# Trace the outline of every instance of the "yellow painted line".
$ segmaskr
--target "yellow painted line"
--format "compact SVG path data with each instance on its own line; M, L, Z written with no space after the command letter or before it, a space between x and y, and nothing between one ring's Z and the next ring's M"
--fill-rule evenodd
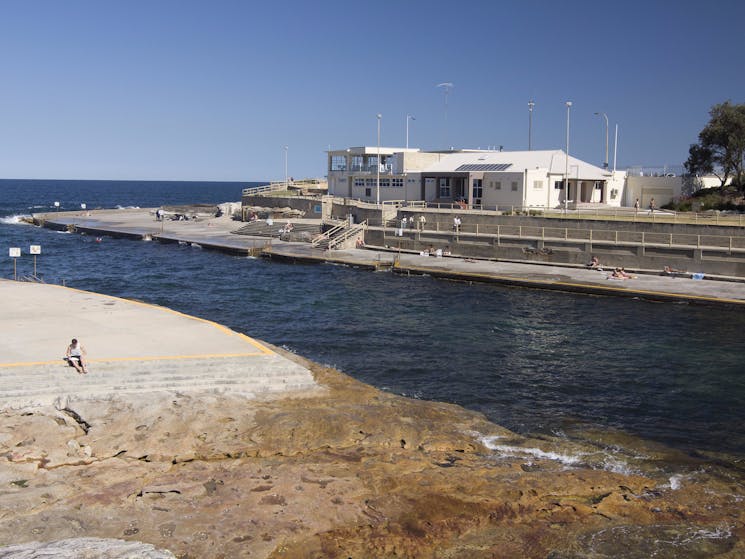
M592 290L596 292L607 291L634 295L660 296L680 299L744 305L745 300L733 299L709 296L675 293L660 291L654 291L630 288L624 288L586 283L577 283L548 280L543 280L509 276L502 276L493 274L476 272L462 272L441 268L425 268L404 265L397 268L401 270L408 270L435 275L439 273L466 278L482 278L501 281L507 283L519 283L552 286L562 286L585 290Z
M122 301L128 303L142 306L164 311L186 318L207 324L231 336L236 336L250 344L264 354L271 355L275 353L255 340L244 334L235 331L219 323L191 315L185 314L170 308L144 302L93 292L78 289L54 284L44 284L52 287L72 290L81 293Z
M212 354L179 355L169 356L145 356L117 357L97 359L88 359L84 361L87 363L99 363L116 362L139 361L178 360L201 359L206 359L236 357L255 357L267 355L265 352L250 352L248 353L234 353ZM31 366L45 365L64 364L62 358L51 361L20 362L12 363L0 363L0 368L5 368Z

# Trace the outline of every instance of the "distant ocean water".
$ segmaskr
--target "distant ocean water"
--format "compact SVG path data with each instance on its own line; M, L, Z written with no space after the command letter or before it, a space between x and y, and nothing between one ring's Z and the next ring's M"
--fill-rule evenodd
M100 244L83 235L60 233L16 223L20 215L54 210L55 200L65 209L131 207L150 207L172 203L216 203L239 200L246 183L0 180L0 276L12 278L13 268L6 247L21 246L25 256L18 261L19 274L32 273L28 244L42 244L37 273L48 282L152 302L216 321L344 371L376 387L409 396L451 402L485 413L491 420L522 433L542 432L559 435L577 426L618 429L688 451L718 451L745 458L745 366L743 362L745 314L740 310L448 282L425 277L406 277L328 265L289 265L227 255L189 247L107 238Z

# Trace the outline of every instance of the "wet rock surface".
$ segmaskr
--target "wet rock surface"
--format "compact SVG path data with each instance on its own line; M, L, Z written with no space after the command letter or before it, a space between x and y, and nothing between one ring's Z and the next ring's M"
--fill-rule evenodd
M156 550L152 545L121 540L93 538L74 538L48 543L32 542L18 545L8 546L0 548L0 559L38 559L44 557L59 559L84 559L88 558L129 559L136 557L140 559L174 559L174 555L166 551Z
M613 431L579 432L560 438L524 438L489 422L483 416L452 405L412 400L381 392L330 369L308 364L325 390L268 400L247 400L233 396L161 394L128 399L70 402L66 412L47 407L0 412L0 546L84 538L98 538L154 545L152 553L170 553L182 559L209 557L319 558L378 557L595 559L657 557L732 558L745 556L742 463L687 455Z

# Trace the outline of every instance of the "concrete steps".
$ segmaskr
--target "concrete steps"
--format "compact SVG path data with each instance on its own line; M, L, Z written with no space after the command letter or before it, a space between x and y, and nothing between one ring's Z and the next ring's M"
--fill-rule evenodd
M271 225L267 225L263 219L258 221L251 222L234 231L234 234L242 235L272 237L279 238L281 235L280 230L283 230L288 222L280 222L276 221ZM320 233L320 225L313 223L292 222L293 228L291 235L293 237L301 237L305 232L311 237Z
M104 398L119 394L162 392L192 392L233 393L248 396L311 389L317 386L311 374L301 366L274 355L261 357L231 357L227 358L92 362L89 366L90 373L82 376L62 361L58 364L0 368L0 408L50 404L60 400Z

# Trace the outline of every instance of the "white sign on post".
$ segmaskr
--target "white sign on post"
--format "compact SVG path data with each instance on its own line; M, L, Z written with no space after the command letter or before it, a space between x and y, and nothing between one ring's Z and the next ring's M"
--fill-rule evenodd
M54 207L58 208L60 207L60 203L59 201L55 201L54 203Z
M82 203L80 204L81 208L82 209L86 209L87 207L86 203Z
M9 256L13 258L17 258L21 256L21 249L17 247L10 247L9 250Z
M32 255L37 255L41 254L41 245L30 245L30 249L29 253Z

